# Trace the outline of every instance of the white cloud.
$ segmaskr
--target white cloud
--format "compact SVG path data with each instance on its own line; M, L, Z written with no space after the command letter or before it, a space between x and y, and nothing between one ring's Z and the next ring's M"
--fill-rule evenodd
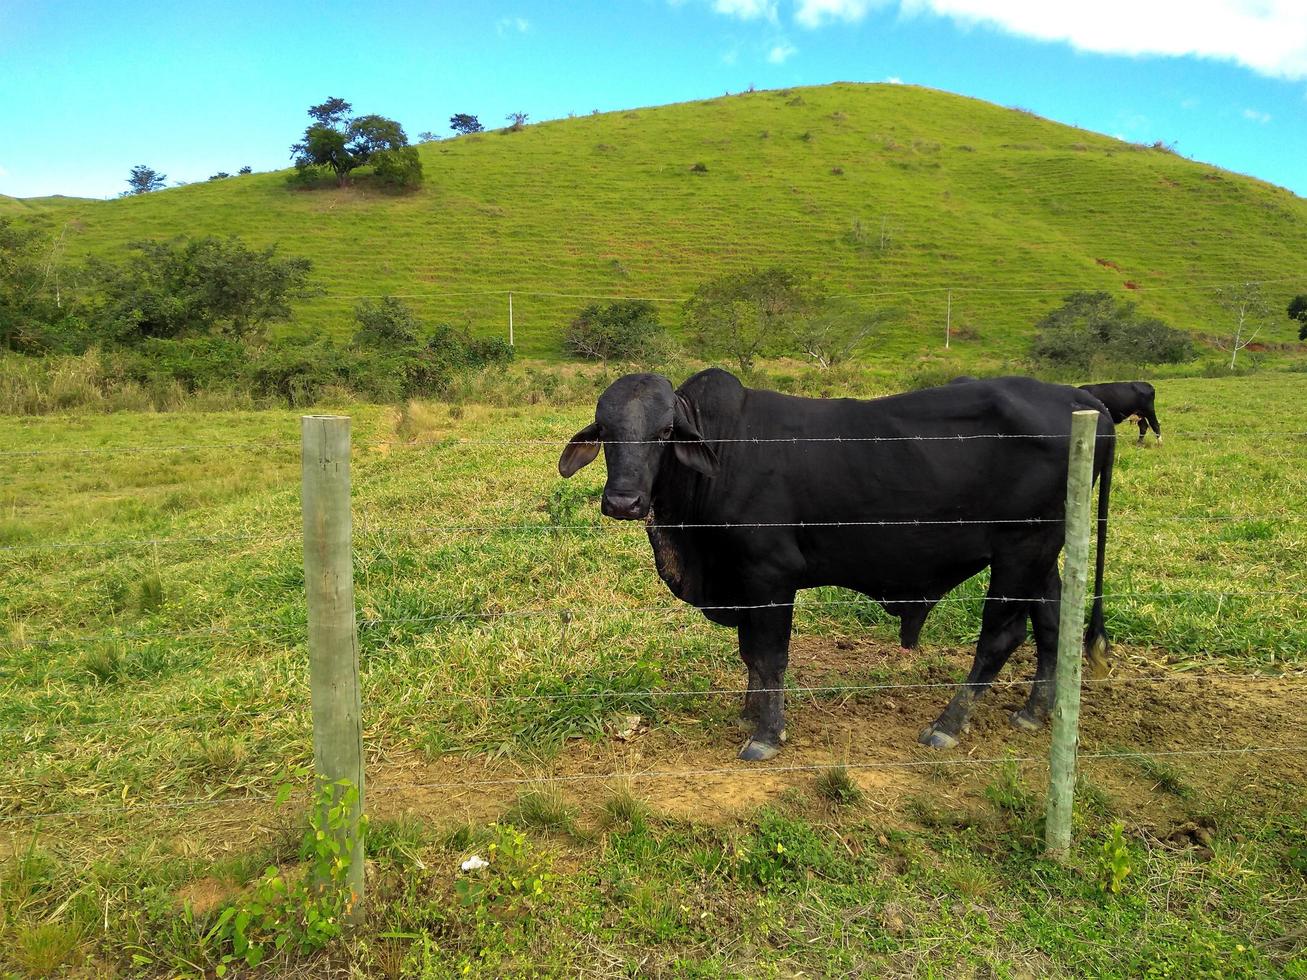
M1190 97L1182 100L1179 106L1183 109L1188 110L1195 108L1200 104L1200 100L1195 97Z
M1272 118L1271 114L1250 108L1244 108L1242 114L1245 119L1263 124L1269 123Z
M9 176L9 171L4 167L0 164L0 178L3 178Z
M903 80L897 76L890 76L885 79L885 83L895 85L900 85L904 84Z
M828 22L839 21L850 23L860 21L874 8L884 6L886 0L796 0L794 19L804 27L817 28Z
M514 32L524 34L530 30L530 22L526 19L522 17L504 17L499 20L497 24L497 32L501 37Z
M712 0L712 7L715 12L743 20L765 19L771 22L777 22L777 6L778 0Z
M1233 61L1262 74L1287 78L1307 78L1307 4L1299 0L1205 0L1200 5L1189 0L1098 0L1094 4L1051 3L1046 0L899 0L904 15L935 14L971 25L982 24L1040 40L1066 42L1081 50L1103 54L1193 56ZM830 3L841 6L855 6L855 0L798 0L797 19L807 5Z
M787 41L781 41L773 46L769 51L767 55L767 61L773 64L782 64L798 51L797 49Z
M739 52L738 48L733 48L726 51L720 56L723 63L729 66L733 66L738 62Z

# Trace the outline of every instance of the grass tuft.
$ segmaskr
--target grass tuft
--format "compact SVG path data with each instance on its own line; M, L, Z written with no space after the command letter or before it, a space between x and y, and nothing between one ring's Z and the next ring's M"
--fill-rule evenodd
M567 804L560 789L554 785L546 784L523 789L505 816L506 823L571 834L575 832L575 810Z
M835 806L840 807L854 806L863 802L864 794L844 765L823 771L816 777L816 791L823 798Z

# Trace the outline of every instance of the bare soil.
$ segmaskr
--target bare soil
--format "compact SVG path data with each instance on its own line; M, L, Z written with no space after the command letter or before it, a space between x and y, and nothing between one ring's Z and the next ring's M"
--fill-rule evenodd
M918 687L791 697L788 714L788 742L780 757L768 763L741 763L734 757L745 736L729 721L677 721L618 738L600 742L577 740L545 762L454 757L430 761L413 754L388 755L368 785L369 810L379 818L409 815L439 823L495 820L527 785L552 785L584 813L595 809L618 781L627 781L633 793L667 816L702 823L728 823L796 788L807 792L824 769L845 764L872 807L892 823L911 822L921 800L945 809L978 806L998 764L1015 758L1032 788L1041 789L1047 778L1048 730L1032 734L1011 728L1008 717L1025 702L1034 661L1028 646L1012 657L995 688L976 706L971 729L957 749L927 750L915 741L920 728L935 718L951 695L952 675L970 664L970 650L952 649ZM1307 742L1301 720L1304 677L1244 679L1214 674L1176 673L1136 655L1117 665L1106 683L1087 683L1082 700L1081 767L1137 827L1164 837L1193 824L1186 801L1165 787L1138 758L1094 759L1094 753L1184 753L1157 757L1205 797L1234 792L1247 801L1271 797L1304 780L1304 752L1234 753L1236 749L1284 748ZM795 638L789 676L796 687L855 685L875 664L899 666L914 655L875 641Z

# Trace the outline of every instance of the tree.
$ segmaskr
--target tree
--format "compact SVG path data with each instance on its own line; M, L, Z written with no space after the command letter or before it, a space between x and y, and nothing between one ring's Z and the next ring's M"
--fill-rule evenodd
M1300 325L1298 335L1299 341L1307 341L1307 294L1299 294L1290 300L1287 309L1287 314L1290 319L1298 321Z
M220 171L207 179L210 181L219 180L228 178L232 175L229 173Z
M653 303L643 300L619 300L603 306L592 304L582 308L564 333L563 345L566 352L579 357L599 361L619 360L638 361L655 360L667 350L665 330L659 321L658 312Z
M457 113L450 118L450 129L460 135L483 132L483 127L476 116L464 113Z
M519 131L527 124L529 117L527 113L521 112L512 112L506 115L505 120L510 123L509 130L514 132Z
M900 312L893 310L863 311L848 305L826 302L812 310L808 315L795 317L790 322L789 335L794 349L813 360L823 369L831 368L849 359L876 331L881 325L898 317Z
M125 192L123 196L140 195L160 189L165 186L167 179L166 175L155 171L146 165L142 164L133 167L128 178L129 190Z
M349 118L352 105L345 100L333 97L321 104L309 108L308 112L313 121L306 129L302 140L290 147L296 168L303 175L317 168L325 167L334 173L340 186L346 184L352 171L370 162L375 155L408 147L408 140L401 125L394 120L375 114ZM408 185L421 181L421 165L415 154L410 158L405 157L401 169Z
M16 225L7 217L0 217L0 345L12 350L33 354L42 354L60 351L74 352L84 345L84 329L75 307L60 296L57 260L63 234L47 245L39 233Z
M261 333L265 323L291 318L290 300L311 295L307 282L312 263L306 258L278 258L276 245L259 250L249 249L237 238L206 238L191 240L134 242L129 260L116 265L100 260L92 261L91 272L100 293L98 315L111 341L130 344L145 338L176 338L201 335L245 337Z
M775 345L794 320L811 312L820 302L820 295L808 280L783 267L778 266L760 270L724 274L700 285L684 306L683 314L687 332L701 353L708 357L729 357L736 361L743 373L750 371L757 357Z
M239 168L238 173L240 175L248 175L252 173L252 169L248 164Z
M367 299L360 301L355 310L355 320L359 327L354 336L354 345L365 348L399 350L417 346L422 324L402 301L391 296L384 296L378 301Z
M1218 304L1227 312L1233 335L1228 343L1217 342L1218 349L1231 351L1230 369L1234 369L1239 351L1247 348L1269 322L1270 312L1259 282L1250 281L1231 287L1224 287L1216 291Z

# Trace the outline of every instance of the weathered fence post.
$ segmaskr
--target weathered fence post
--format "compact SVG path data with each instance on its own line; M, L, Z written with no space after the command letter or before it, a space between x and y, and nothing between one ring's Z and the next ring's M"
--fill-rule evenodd
M1080 712L1084 610L1088 568L1094 448L1099 412L1091 410L1073 412L1070 440L1065 518L1065 545L1060 607L1059 638L1055 685L1045 839L1047 857L1064 860L1070 847Z
M314 758L317 786L332 784L336 800L346 791L338 784L345 779L358 790L348 820L337 836L343 848L351 843L347 881L351 893L348 917L351 922L361 921L364 890L364 845L361 830L364 789L364 767L358 649L352 573L352 537L350 495L350 418L333 416L303 416L302 421L302 500ZM325 811L320 826L327 827Z

